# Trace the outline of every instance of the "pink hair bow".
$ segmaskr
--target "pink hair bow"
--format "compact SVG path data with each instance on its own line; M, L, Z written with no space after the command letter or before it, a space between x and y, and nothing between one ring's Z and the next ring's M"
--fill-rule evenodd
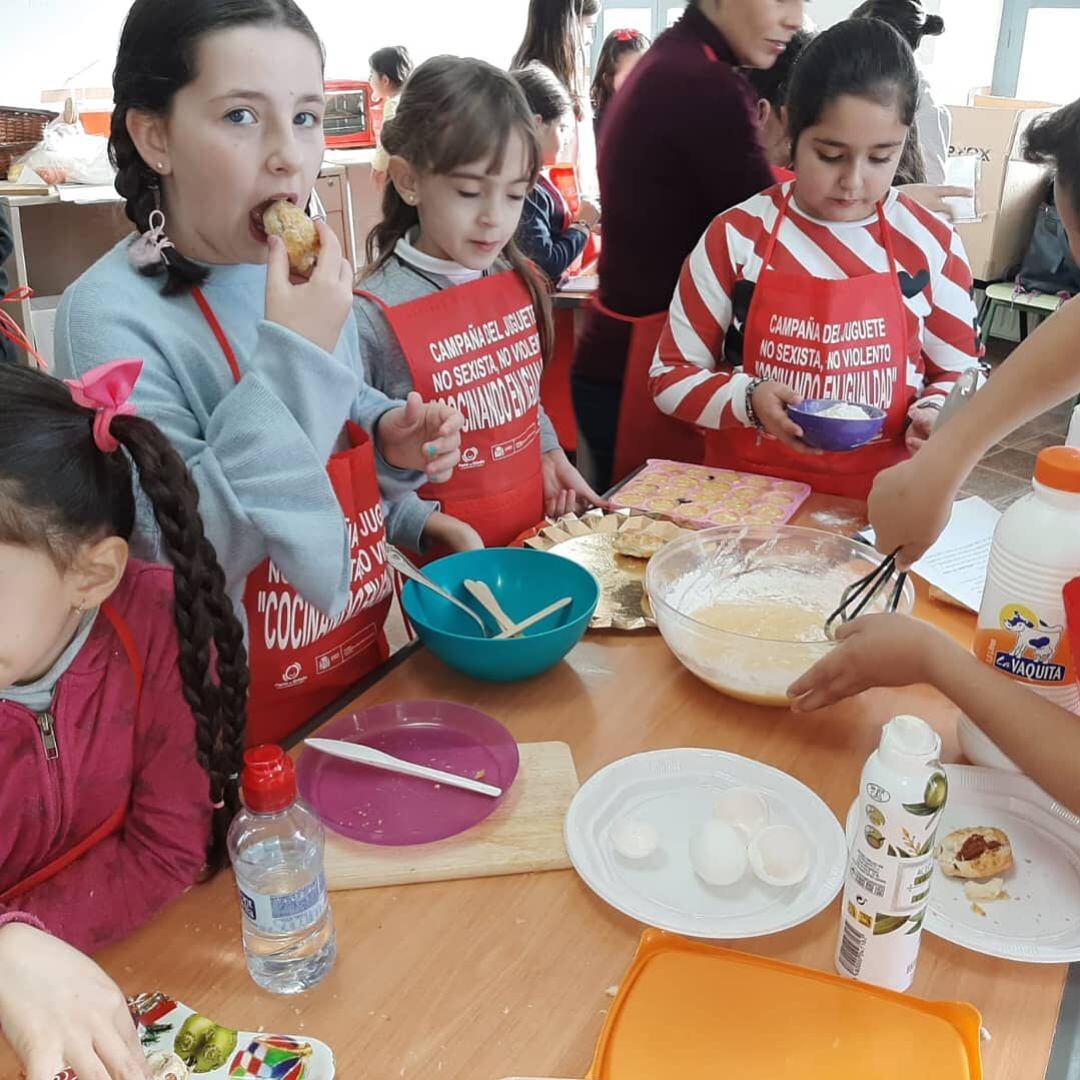
M613 35L617 41L625 43L626 42L636 41L640 37L640 32L635 29L619 29L613 32Z
M139 359L118 359L96 367L79 380L65 380L75 403L96 412L93 427L93 435L96 446L104 453L111 453L118 449L119 443L110 431L111 423L116 416L136 414L136 409L129 399L143 368L143 361Z

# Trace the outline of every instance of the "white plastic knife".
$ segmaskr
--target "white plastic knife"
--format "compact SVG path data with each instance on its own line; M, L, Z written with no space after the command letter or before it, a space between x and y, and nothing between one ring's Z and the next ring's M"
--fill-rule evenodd
M379 769L424 779L492 797L500 797L503 793L501 788L474 779L416 764L393 756L365 745L330 739L308 738L304 742L314 750Z

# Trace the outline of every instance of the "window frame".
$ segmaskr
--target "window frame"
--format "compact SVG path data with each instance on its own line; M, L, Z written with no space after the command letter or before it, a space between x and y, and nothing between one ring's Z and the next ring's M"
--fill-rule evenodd
M1038 8L1072 9L1080 10L1080 0L1004 0L992 84L992 93L997 96L1016 97L1029 12Z

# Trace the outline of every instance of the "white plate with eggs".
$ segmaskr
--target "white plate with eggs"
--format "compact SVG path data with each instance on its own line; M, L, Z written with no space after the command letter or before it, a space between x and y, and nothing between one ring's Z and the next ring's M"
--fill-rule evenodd
M697 938L730 940L768 935L790 929L817 915L832 902L842 887L847 855L844 833L835 815L815 793L792 777L765 764L718 750L683 748L642 753L611 763L588 780L573 799L565 823L565 841L572 864L588 887L617 910L649 926Z

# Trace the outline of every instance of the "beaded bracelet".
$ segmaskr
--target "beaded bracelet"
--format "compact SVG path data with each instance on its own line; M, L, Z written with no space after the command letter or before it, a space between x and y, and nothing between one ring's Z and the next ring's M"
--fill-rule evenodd
M753 404L753 397L756 390L768 380L761 378L753 378L747 385L744 399L745 411L749 425L760 431L764 430L764 426L757 414Z

